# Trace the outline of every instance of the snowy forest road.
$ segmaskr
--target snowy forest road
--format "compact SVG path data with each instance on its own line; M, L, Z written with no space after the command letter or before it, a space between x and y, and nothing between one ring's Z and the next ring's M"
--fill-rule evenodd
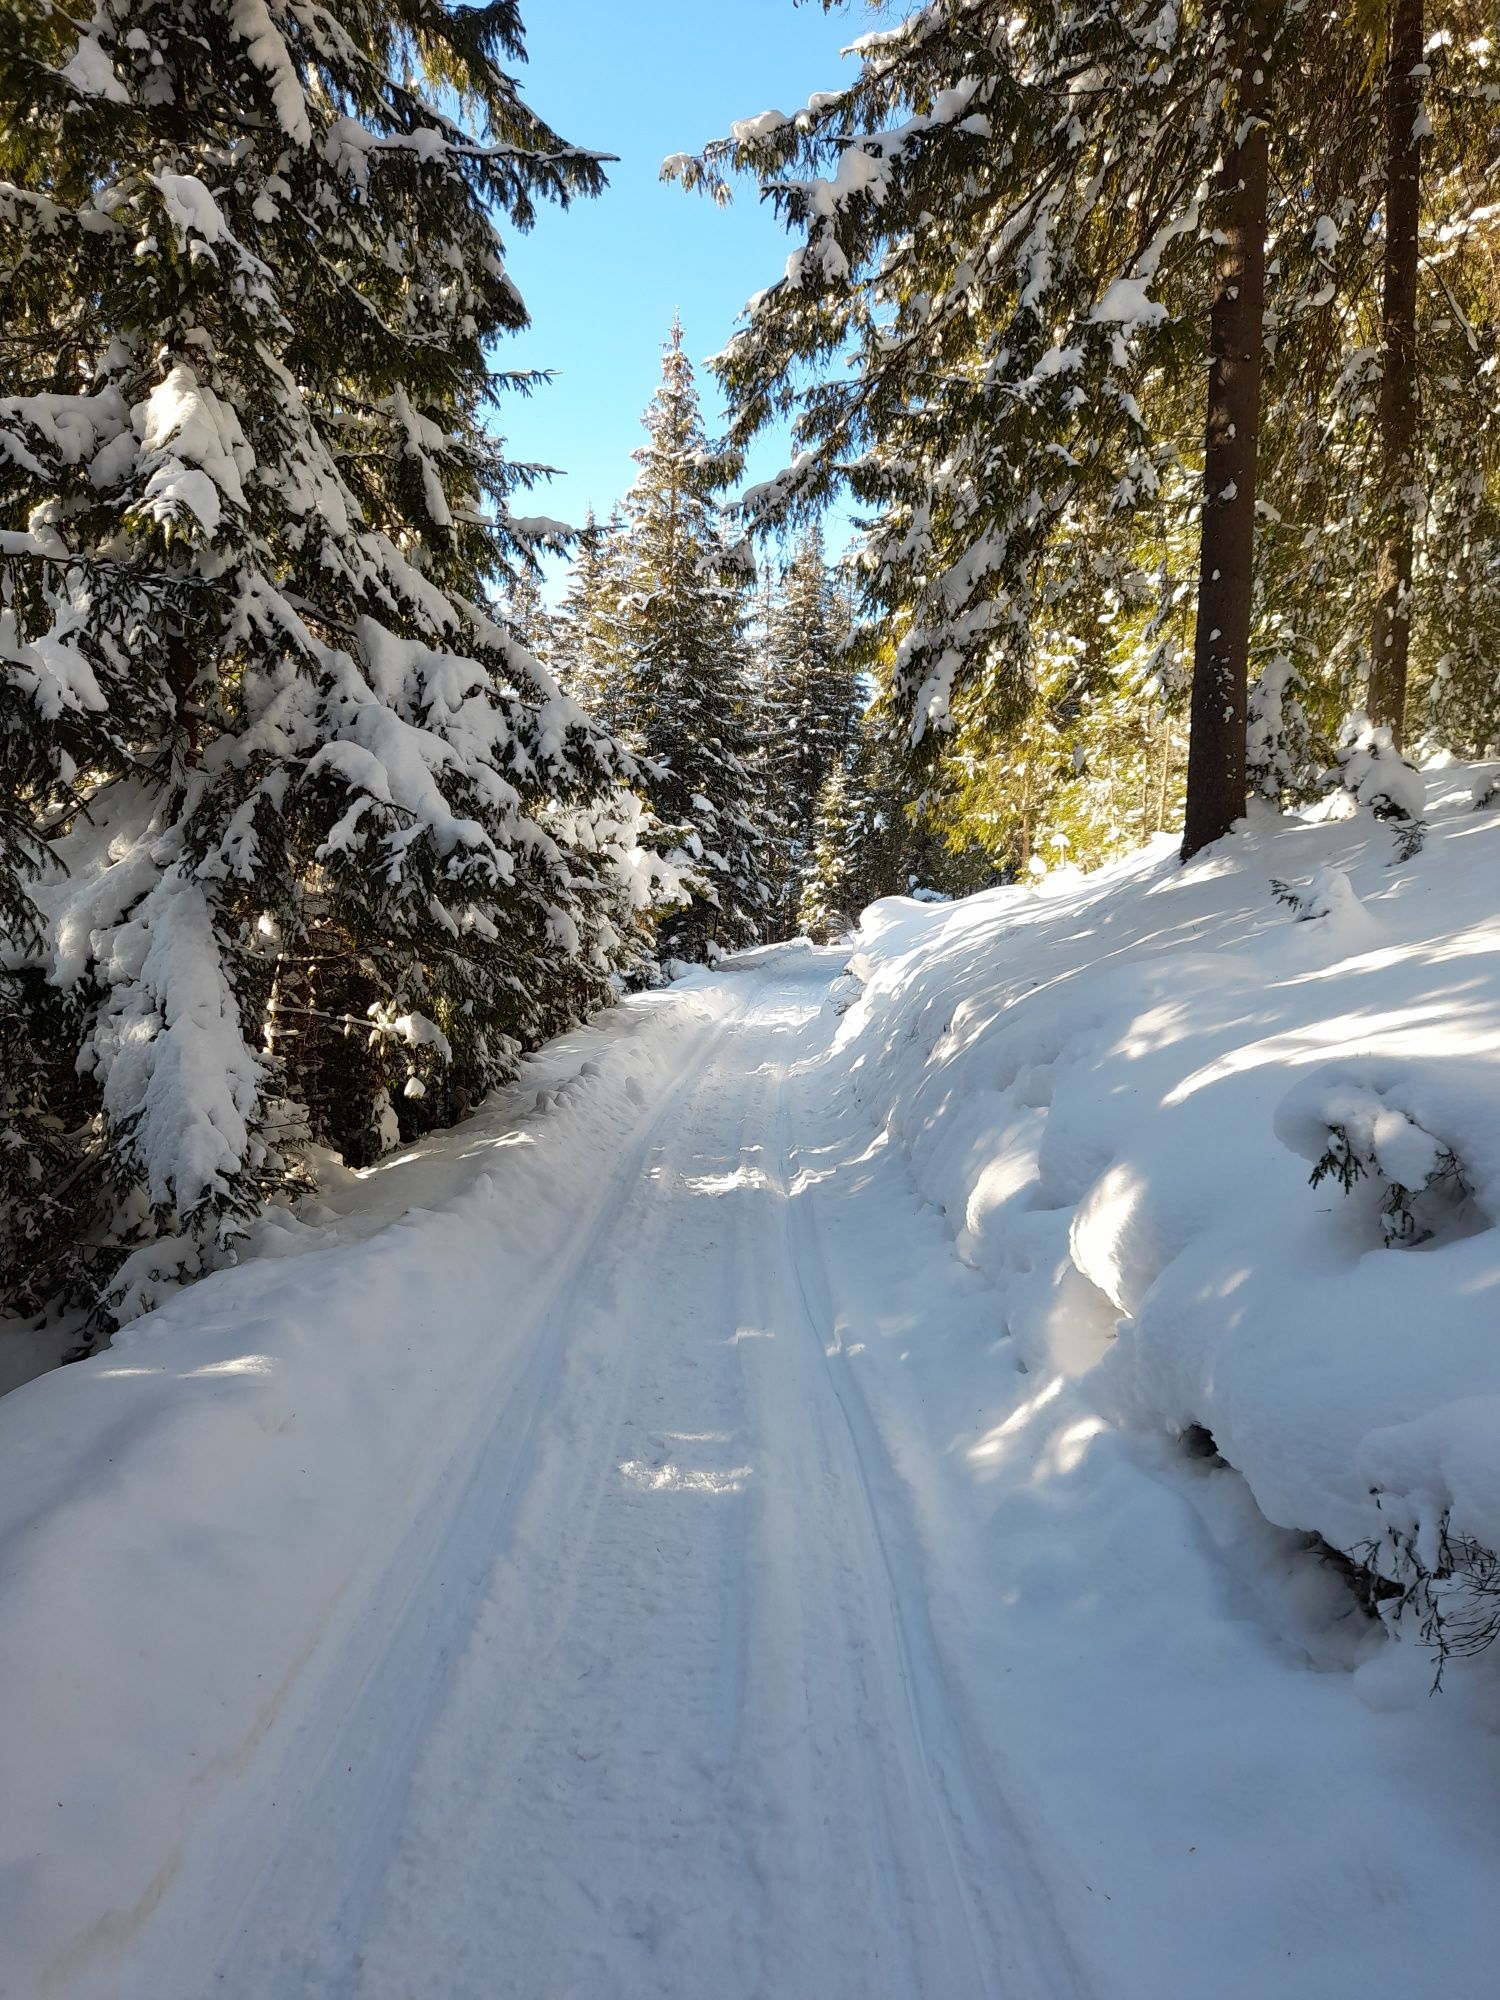
M511 1357L430 1496L245 1766L207 1810L168 1892L98 1990L126 1999L486 2000L644 1996L1069 2000L1084 1990L1027 1839L972 1720L976 1690L949 1642L924 1530L859 1384L865 1318L943 1310L944 1290L968 1277L825 1059L836 1017L822 1004L836 960L804 949L756 954L719 974L720 994L665 1095L614 1159L601 1158L564 1266L494 1299Z

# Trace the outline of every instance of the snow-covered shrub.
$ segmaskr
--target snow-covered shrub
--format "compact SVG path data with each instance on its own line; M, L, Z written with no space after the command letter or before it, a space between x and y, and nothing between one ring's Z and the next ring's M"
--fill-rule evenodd
M1277 803L1294 802L1314 796L1316 788L1317 741L1302 698L1307 690L1291 659L1280 653L1270 661L1249 690L1246 733L1246 767L1250 792Z
M1370 808L1375 817L1394 826L1397 861L1407 861L1421 851L1426 836L1426 796L1421 774L1396 750L1388 727L1374 724L1362 713L1355 713L1345 726L1329 778L1330 784L1348 793L1359 804Z
M1375 1497L1383 1512L1396 1514L1383 1536L1368 1540L1356 1553L1368 1580L1364 1586L1383 1620L1392 1627L1413 1626L1420 1641L1436 1654L1434 1691L1441 1687L1445 1665L1451 1660L1471 1657L1488 1649L1500 1636L1500 1554L1453 1527L1451 1509L1444 1507L1434 1518L1424 1519L1379 1492Z
M1424 1124L1413 1106L1414 1101L1433 1124L1419 1072L1398 1064L1372 1062L1330 1064L1296 1086L1280 1107L1276 1122L1277 1135L1294 1151L1313 1162L1311 1186L1330 1178L1349 1194L1364 1180L1377 1190L1381 1237L1387 1246L1411 1247L1462 1231L1476 1213L1474 1179L1453 1143Z
M1280 878L1272 878L1271 887L1277 900L1291 908L1299 922L1346 917L1363 911L1363 907L1347 876L1342 870L1332 866L1317 869L1306 886L1298 886Z

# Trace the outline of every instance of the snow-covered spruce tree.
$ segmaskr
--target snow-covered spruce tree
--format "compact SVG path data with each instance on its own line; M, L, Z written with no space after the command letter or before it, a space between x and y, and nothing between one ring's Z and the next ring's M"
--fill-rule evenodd
M873 648L875 698L860 712L845 752L823 785L812 825L810 850L799 883L798 927L817 941L835 940L852 927L865 907L882 897L920 892L956 897L999 884L1004 870L970 826L946 822L931 793L912 790L913 770L900 720L894 715L889 690L891 660Z
M1030 638L1043 560L1087 574L1090 540L1066 531L1081 510L1149 508L1179 448L1175 428L1155 422L1152 390L1194 376L1208 355L1212 297L1231 289L1214 264L1234 196L1225 162L1265 129L1239 100L1242 79L1278 86L1286 72L1282 8L1177 9L1153 0L1118 0L1090 9L984 0L932 0L894 29L863 38L858 80L794 115L750 119L698 160L669 163L687 182L719 188L724 165L754 173L800 242L782 279L757 299L721 363L740 443L779 413L795 408L796 459L786 473L749 498L753 517L764 522L816 505L843 480L873 512L866 599L899 633L896 685L915 742L952 727L955 691L978 684L994 719L1022 712L1031 698ZM799 390L798 374L849 352L856 365Z
M508 464L484 420L499 388L489 344L526 317L505 269L495 218L529 227L537 198L593 192L602 170L526 109L504 64L521 51L516 6L391 0L98 0L91 13L3 0L0 95L27 110L0 132L0 263L7 307L0 403L0 691L6 943L0 1034L6 1048L5 1291L24 1308L45 1299L68 1259L79 1294L128 1315L173 1277L199 1269L292 1174L307 1130L354 1158L464 1108L531 1043L605 995L652 874L637 855L629 759L568 700L487 609L491 588L553 530L510 511L530 469Z
M863 894L862 865L868 834L868 800L861 790L852 761L839 764L828 776L818 799L807 862L800 877L797 916L798 928L817 941L830 942L845 933L871 898Z
M858 82L788 118L769 112L674 171L721 193L724 166L754 173L799 240L784 279L756 302L722 362L740 442L779 413L794 412L798 453L787 473L751 498L753 517L769 521L815 503L842 480L873 510L866 607L902 642L896 688L920 743L979 724L996 744L1043 690L1034 647L1059 602L1083 601L1103 556L1109 586L1133 602L1160 577L1156 616L1180 602L1184 524L1205 594L1200 617L1200 797L1212 802L1195 844L1242 809L1245 684L1286 659L1304 681L1308 718L1329 738L1361 695L1389 512L1379 439L1388 68L1370 24L1389 10L1357 0L1187 10L1121 0L1091 10L960 0L917 8L900 27L864 38ZM1453 0L1425 50L1423 208L1418 340L1419 463L1402 496L1415 521L1412 601L1433 632L1413 655L1413 675L1473 741L1496 482L1486 467L1496 407L1482 253L1495 98L1492 37L1467 0ZM1265 244L1265 310L1256 340L1240 261ZM1264 406L1256 492L1250 492L1252 399ZM1247 197L1258 211L1261 151L1271 154L1264 219L1235 214ZM1449 413L1478 451L1436 444ZM1211 425L1201 394L1210 353L1217 354ZM1134 517L1134 553L1117 533L1121 513Z
M762 748L771 842L769 923L774 936L790 936L796 931L802 878L810 862L819 799L829 778L847 763L856 738L862 701L859 677L846 652L847 619L825 557L820 529L814 522L801 538L770 607L763 654Z
M507 581L500 604L501 622L512 637L556 679L560 646L557 614L546 601L538 575L529 568L524 568Z
M767 903L761 797L752 761L753 692L745 633L745 583L725 536L715 498L738 472L738 454L711 445L705 435L693 371L676 324L664 349L662 381L645 414L646 443L633 454L640 471L625 502L620 533L622 595L617 670L604 695L608 714L646 764L645 788L656 818L680 843L680 857L696 879L691 902L663 919L658 936L664 955L695 959L752 943L760 936Z
M599 527L591 510L579 540L560 612L554 623L557 676L562 687L605 727L618 730L619 720L614 703L620 689L623 582L623 527L617 512L604 528Z
M868 719L861 719L854 743L826 778L817 803L808 855L800 874L797 927L818 942L834 942L855 925L862 910L883 895L906 893L912 885L908 863L913 842L901 798L899 760Z

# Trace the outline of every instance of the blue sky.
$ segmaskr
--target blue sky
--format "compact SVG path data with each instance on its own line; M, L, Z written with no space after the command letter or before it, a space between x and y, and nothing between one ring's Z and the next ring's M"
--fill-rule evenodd
M697 364L724 345L744 300L780 275L791 243L748 182L727 211L658 178L662 158L726 133L731 122L774 107L789 111L849 74L839 49L873 25L868 8L857 3L826 14L816 0L532 0L524 10L529 60L522 82L531 105L571 141L620 155L605 195L562 212L544 209L532 233L507 237L508 263L532 315L532 330L503 345L501 365L554 369L557 378L528 401L509 398L499 420L513 456L557 465L565 474L517 505L580 522L590 504L602 516L630 485L640 417L659 377L660 351L675 309L681 312L688 351ZM751 458L750 477L762 477L779 463L777 441L767 438ZM709 425L721 417L714 380L699 369ZM834 547L845 539L839 524L828 524Z

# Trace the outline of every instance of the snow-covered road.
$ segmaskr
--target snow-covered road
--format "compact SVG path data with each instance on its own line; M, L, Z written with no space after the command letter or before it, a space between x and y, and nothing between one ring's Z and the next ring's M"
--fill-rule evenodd
M869 1132L828 1102L817 1064L835 1019L822 1003L835 962L803 950L763 956L725 975L728 1003L703 1020L672 1084L627 1145L595 1160L565 1261L493 1295L508 1354L434 1490L254 1754L204 1816L169 1893L99 1989L141 2000L326 1996L723 1996L1069 1996L1083 1990L1024 1837L978 1741L933 1600L917 1526L849 1363L870 1297L870 1240L930 1225L904 1187L881 1202Z
M255 1255L125 1329L108 1352L0 1400L0 2000L1188 2000L1393 2000L1488 1991L1488 1909L1500 1855L1492 1685L1477 1675L1430 1702L1426 1656L1367 1627L1304 1536L1270 1525L1240 1474L1193 1458L1124 1394L1116 1308L1078 1272L1077 1190L1099 1174L1098 1117L1143 1119L1130 1032L1101 1029L1128 1068L1090 1082L1078 1124L1050 1013L1022 1046L950 1060L984 1015L955 982L1005 975L1030 994L1024 927L968 938L1007 913L981 899L942 918L902 908L919 948L880 969L845 1022L833 1007L843 955L799 946L753 953L626 1005L542 1051L471 1121L338 1186L323 1214L266 1220ZM1002 1261L982 1225L1015 1192L1019 1216Z

